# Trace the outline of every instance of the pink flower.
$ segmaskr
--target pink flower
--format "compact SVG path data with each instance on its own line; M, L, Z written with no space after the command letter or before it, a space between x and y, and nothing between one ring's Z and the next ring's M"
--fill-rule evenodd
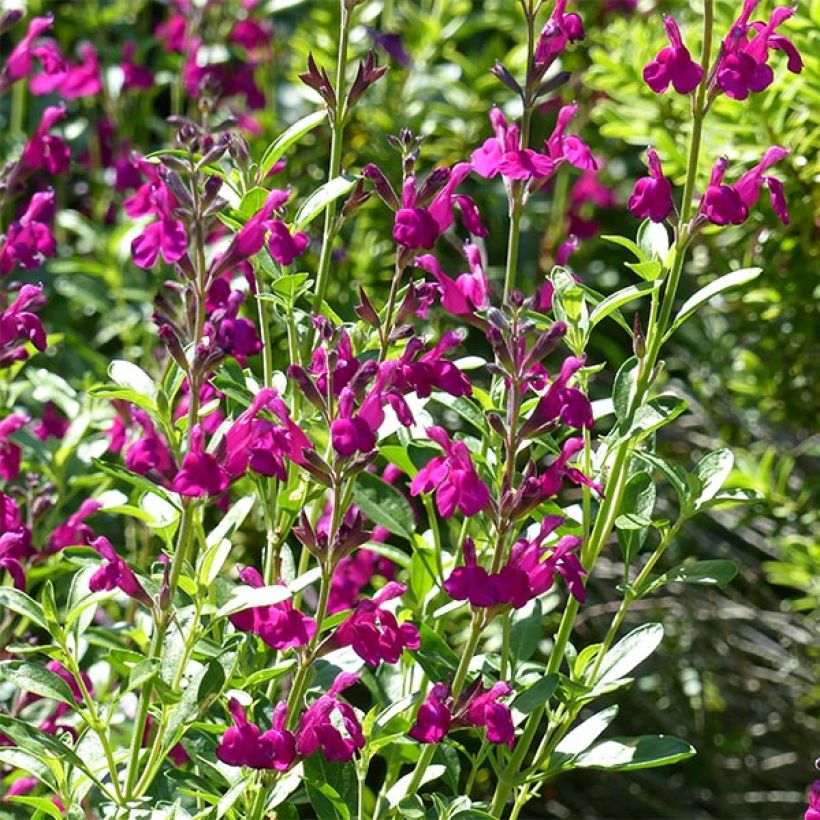
M147 211L157 217L155 221L148 224L132 242L131 251L134 264L142 268L150 268L155 265L160 254L167 265L180 261L187 251L187 237L183 222L173 216L174 201L170 192L162 182L152 184L147 192L148 202ZM131 198L132 210L142 210L141 206L136 204L139 193ZM134 217L134 211L128 214Z
M28 354L25 348L21 343L30 342L40 351L45 350L47 345L47 337L41 321L38 316L31 311L45 305L45 299L42 292L42 286L28 284L21 287L16 299L6 310L0 312L0 367L8 366L15 361L24 360Z
M515 744L515 737L511 711L509 707L498 701L511 694L512 689L507 683L499 682L486 691L481 691L482 687L472 696L467 705L464 720L468 724L478 727L486 727L487 740L493 743L507 745L511 750Z
M0 570L6 570L10 575L16 588L25 591L26 587L26 581L22 561L33 556L35 552L32 543L32 535L30 529L23 525L23 519L19 506L12 498L0 492Z
M35 435L42 441L46 441L50 438L54 438L58 440L62 440L70 426L69 420L62 416L56 405L50 401L45 404L41 418L32 428Z
M274 189L269 192L261 209L246 222L235 236L233 244L239 256L246 258L254 255L260 251L263 246L270 225L272 214L282 209L290 197L290 190Z
M294 761L296 755L294 735L286 729L287 705L284 701L279 701L274 708L271 729L262 733L258 726L248 722L244 708L234 697L229 700L229 708L235 725L225 731L216 750L217 759L228 765L237 766L245 766L256 769L275 769L279 771L286 771Z
M772 205L776 214L783 224L789 225L789 215L781 181L774 177L764 174L770 167L788 155L788 149L778 146L773 146L767 150L759 163L740 177L734 187L743 203L749 208L756 204L760 193L761 187L765 184L768 188Z
M347 673L340 673L327 694L323 695L305 711L301 718L297 732L297 751L306 758L320 749L326 760L344 762L350 760L357 749L363 748L365 741L359 722L353 709L350 705L338 699L339 693L359 682L359 676Z
M809 796L809 805L804 816L804 820L820 820L820 780L815 780L812 784Z
M452 516L458 508L464 516L473 516L485 509L491 501L489 488L479 477L475 470L466 443L459 441L451 441L449 435L442 427L427 427L426 434L446 452L444 456L435 457L417 473L411 484L410 491L412 495L435 492L438 511L444 518Z
M34 41L50 29L53 23L53 16L50 14L42 17L35 17L30 20L27 32L22 39L14 48L6 61L5 70L9 79L13 82L29 75L33 67L33 58L36 57L42 61L45 70L55 74L60 68L60 59L54 59L60 53L55 44L52 48L45 44L35 45Z
M276 604L249 608L233 614L228 617L237 629L259 635L265 643L273 649L282 650L306 645L316 633L316 621L295 609L289 599ZM251 587L260 588L265 585L261 574L254 567L245 567L240 573L240 578Z
M353 614L340 624L335 634L336 641L342 646L351 646L358 656L371 666L376 667L382 660L390 664L397 663L404 649L418 649L420 642L419 630L412 624L407 622L399 624L394 614L381 606L386 601L401 596L406 590L406 586L391 581L371 600L363 600L358 603Z
M710 222L718 225L735 224L742 224L748 216L748 207L744 204L736 190L732 186L723 184L723 178L728 167L728 158L720 157L715 163L712 170L709 184L702 199L700 209Z
M183 53L187 44L186 36L187 22L185 17L179 13L174 13L169 16L167 20L157 25L154 32L155 36L161 41L165 51Z
M579 15L574 13L565 14L567 0L556 0L551 16L544 26L537 42L534 57L535 67L540 70L544 71L566 47L571 42L575 42L583 39L585 35L583 23Z
M147 89L153 87L154 83L154 78L152 72L146 67L135 64L133 60L136 49L136 45L133 40L129 40L124 44L122 61L120 66L123 72L123 89Z
M564 160L582 170L597 170L597 163L589 147L579 136L574 134L566 135L565 132L570 122L578 112L578 105L574 103L563 107L559 110L555 129L545 143L545 149L556 164Z
M690 94L699 84L703 75L703 68L694 61L683 43L681 33L676 20L670 16L665 16L663 22L671 45L664 48L656 55L655 59L646 65L643 71L643 77L651 89L657 93L664 93L671 83L679 94Z
M89 43L83 43L79 49L82 60L80 64L69 63L66 72L57 89L60 95L66 99L76 99L98 94L102 90L98 55L94 46ZM42 85L36 88L33 82L32 87L32 93L49 93L53 88L46 89Z
M664 176L659 157L653 148L647 147L647 160L650 176L637 179L628 203L628 208L635 217L641 219L648 218L657 223L663 222L674 208L671 182Z
M591 428L594 424L592 408L588 398L581 390L567 386L569 381L585 363L585 358L568 357L562 365L559 373L551 382L522 429L522 434L526 436L538 435L557 426L559 422L578 428Z
M298 232L291 234L286 224L280 220L272 220L269 224L270 233L268 241L268 249L271 257L281 265L290 265L296 257L304 253L309 243L309 237L303 232Z
M86 499L81 504L77 511L70 516L64 523L56 527L50 536L46 550L47 553L53 553L70 546L88 544L95 536L94 531L84 522L101 508L101 503L94 499Z
M418 338L411 338L401 356L394 378L394 385L403 393L413 392L420 398L428 397L434 387L455 397L472 395L471 383L465 374L452 362L441 358L444 353L459 345L463 340L463 333L456 331L444 332L438 343L431 349L419 355L425 344Z
M481 177L492 178L498 174L510 180L542 179L552 174L555 166L552 158L528 148L521 149L518 125L508 123L499 109L493 108L490 112L490 118L496 136L485 141L482 147L473 152L471 159L473 168Z
M5 239L0 246L0 274L10 273L17 264L25 270L33 269L41 265L46 257L56 256L56 242L47 223L52 219L54 212L54 192L50 189L33 195L20 219L10 223L6 231Z
M133 408L130 412L134 419L139 423L143 430L143 434L137 438L128 448L125 453L125 467L134 472L164 483L169 482L175 473L176 466L173 457L166 441L156 430L150 418L146 412L138 408Z
M362 588L369 584L374 576L378 575L389 581L393 579L395 573L394 566L390 560L371 550L359 549L354 554L342 558L337 565L332 579L328 607L328 613L334 614L354 607L359 598Z
M89 578L89 589L93 592L118 588L128 596L150 607L152 603L151 599L127 563L119 556L111 543L107 538L100 536L90 542L90 546L96 550L106 562Z
M185 496L200 497L204 495L217 495L223 492L229 486L230 478L228 474L213 455L204 451L204 432L198 423L191 431L190 440L190 449L183 459L182 469L178 472L171 485L173 490Z
M449 693L447 686L441 683L436 683L432 688L427 697L418 710L415 723L409 732L410 736L422 743L438 743L445 737L452 723L453 716L447 704Z
M30 421L28 417L16 413L12 413L0 421L0 477L7 481L12 481L17 479L20 473L21 453L20 447L12 442L9 437Z
M42 116L41 121L35 133L26 145L22 154L22 161L24 166L30 169L36 169L41 168L53 175L61 173L69 167L71 159L71 154L69 149L60 137L47 134L65 115L65 105L47 107Z
M343 389L348 385L361 366L361 361L354 356L350 338L346 330L342 329L339 335L337 344L334 350L336 361L332 374L332 386L334 396L338 397ZM328 389L328 377L327 350L323 345L314 350L311 358L310 373L315 377L316 387L322 395L327 395Z
M489 304L489 283L484 271L480 248L472 243L464 243L464 254L468 263L469 271L460 275L454 280L444 274L439 262L433 255L416 256L415 265L429 273L436 279L442 294L442 307L453 315L462 317L471 316L478 310L485 310Z
M722 44L721 54L716 73L716 85L734 100L745 100L750 93L763 91L773 82L774 74L768 63L769 49L782 50L788 57L788 70L794 73L801 73L803 66L802 58L793 44L786 36L774 34L775 29L795 13L797 6L784 6L775 8L768 23L759 22L750 23L749 18L760 0L744 0L742 12L729 31Z
M499 603L496 588L488 571L477 563L475 547L473 541L469 537L464 540L462 547L464 566L455 568L442 586L453 600L468 600L472 606L485 608L494 606Z

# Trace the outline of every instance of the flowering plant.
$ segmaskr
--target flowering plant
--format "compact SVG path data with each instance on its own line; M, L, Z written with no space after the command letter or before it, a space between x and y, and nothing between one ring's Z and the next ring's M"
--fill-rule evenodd
M1 680L10 687L10 709L0 716L0 760L8 772L5 798L53 816L148 817L298 817L304 809L322 817L517 817L553 778L575 769L637 770L675 763L695 754L687 741L667 735L602 738L618 709L584 710L632 683L629 676L662 642L663 625L649 622L621 635L630 608L669 583L727 584L737 571L728 560L688 562L662 572L655 569L687 520L714 507L749 500L751 493L723 488L733 466L729 450L715 450L691 466L666 460L657 434L687 410L687 401L664 388L662 352L670 337L703 303L758 276L755 267L727 272L680 305L678 290L688 252L705 232L746 221L766 186L777 218L789 224L785 190L771 167L788 161L788 148L773 145L743 174L726 157L702 157L701 132L715 98L741 101L769 86L779 51L796 73L802 58L782 32L791 8L776 8L768 21L751 20L758 2L747 0L720 44L714 42L713 0L705 0L700 60L694 59L674 18L662 21L670 42L643 71L650 93L677 93L691 99L685 182L678 191L655 148L647 149L648 176L636 180L627 208L637 220L635 237L606 237L629 252L637 283L603 297L568 267L579 237L565 236L546 279L523 281L520 241L534 200L571 173L590 186L601 161L574 127L580 107L560 96L571 78L561 61L585 37L584 21L562 1L520 0L527 42L523 77L498 62L493 72L516 102L518 114L489 111L492 134L456 161L427 170L423 139L406 129L389 138L399 169L396 176L375 162L345 168L345 143L359 103L386 74L372 50L349 66L361 2L341 0L334 76L311 55L300 79L318 105L257 154L251 146L272 33L252 1L231 24L223 60L207 41L219 4L178 2L155 32L163 51L178 57L172 95L173 144L141 155L107 134L107 165L128 226L129 265L156 275L150 355L110 361L107 378L58 405L36 408L18 385L26 360L51 343L38 312L46 302L39 282L14 287L10 277L58 255L60 187L74 157L57 125L71 114L70 101L108 94L95 46L81 44L74 64L50 35L53 19L8 13L1 22L17 37L0 76L19 106L24 93L57 98L3 171L1 269L0 366L8 405L0 422L0 567L4 571ZM328 299L346 226L376 209L390 214L390 281L385 293L363 287L346 320ZM576 648L571 641L591 576L617 540L625 567L611 624L602 642ZM320 128L330 137L327 179L310 193L288 175L288 156ZM588 352L594 329L613 320L630 335L633 351L604 390L605 366ZM486 241L491 232L475 193L486 185L508 206L503 280L493 276ZM122 48L121 93L146 92L158 81L129 41ZM377 32L372 39L399 66L410 62L397 36ZM656 513L656 483L667 484L678 502L668 518ZM554 107L555 123L539 146L532 135ZM454 357L472 339L480 339L480 356ZM556 634L544 634L544 616L558 614Z

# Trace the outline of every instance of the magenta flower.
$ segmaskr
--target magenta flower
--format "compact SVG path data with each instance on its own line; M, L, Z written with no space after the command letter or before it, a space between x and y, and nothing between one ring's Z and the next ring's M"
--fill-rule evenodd
M197 424L192 428L190 436L190 449L183 459L182 469L178 472L171 485L173 490L184 496L200 497L204 495L217 495L223 492L229 486L230 478L228 474L213 455L204 451L204 432L201 425Z
M594 490L599 496L603 496L603 488L598 484L594 482L577 468L567 467L568 461L583 448L583 438L570 438L565 442L559 455L542 474L525 478L521 486L522 499L529 502L532 508L557 495L561 491L565 477L577 485L585 485Z
M463 334L457 330L443 333L438 343L431 349L419 355L424 347L423 342L416 337L410 339L399 360L399 364L394 377L394 385L403 393L413 392L420 398L428 397L434 387L455 397L472 395L471 383L465 374L452 362L442 358L443 354L457 346L463 341Z
M4 367L28 357L28 353L23 343L30 342L40 351L46 350L47 338L41 320L32 310L43 306L45 302L41 286L28 284L21 287L14 302L5 310L0 312L0 367Z
M445 737L452 723L453 717L447 702L449 698L448 687L441 683L437 683L433 686L425 700L419 708L414 726L409 731L410 736L422 743L438 743Z
M47 107L42 116L41 121L35 133L26 145L22 154L22 162L25 167L31 169L37 169L41 168L53 175L61 173L69 167L71 159L71 154L69 149L61 138L48 133L65 115L65 105Z
M32 545L32 535L30 529L23 524L23 519L19 506L12 498L0 492L0 569L8 572L11 577L16 588L25 591L26 587L26 581L22 561L33 556L35 551Z
M379 575L390 582L394 577L395 571L394 566L390 560L369 549L359 549L354 553L341 559L337 565L332 578L328 607L328 613L334 614L354 607L358 601L362 589L371 582L374 576Z
M487 740L493 743L503 743L513 748L515 741L511 710L499 701L512 693L511 686L501 681L486 691L479 679L460 695L457 699L453 699L446 684L435 684L418 711L416 722L409 732L409 736L424 743L439 743L451 728L472 727L486 727Z
M334 396L338 397L358 371L361 365L360 360L354 356L350 338L346 330L341 329L334 352L336 361L332 374L332 387ZM311 359L310 372L315 378L316 387L323 396L328 394L328 375L327 350L323 345L314 350Z
M70 546L89 544L96 534L84 521L96 513L102 506L100 502L94 499L86 499L81 504L77 511L70 516L64 523L57 526L53 531L48 541L46 552L53 553Z
M473 168L481 177L492 178L498 174L510 180L542 179L552 174L555 166L552 158L528 148L521 149L519 132L517 124L508 124L500 109L494 108L490 112L490 118L496 136L488 139L480 148L473 152L471 159Z
M415 265L429 273L437 280L442 296L441 301L442 307L453 315L461 317L472 316L476 310L485 310L489 304L489 284L484 269L480 249L472 243L465 243L463 250L468 263L469 271L460 275L454 281L444 273L438 260L432 255L428 254L416 257Z
M167 484L175 474L176 466L173 457L166 441L157 431L147 413L139 408L132 408L130 412L133 417L142 427L143 434L134 440L125 452L125 467L131 471L150 478L160 483ZM112 444L116 444L120 436L115 429L116 440L112 438Z
M269 223L270 233L268 241L268 249L271 257L281 265L290 265L296 257L304 253L309 243L309 237L303 232L298 232L291 234L286 224L280 220L274 220Z
M793 44L786 36L774 34L775 29L795 13L797 6L784 6L775 8L768 23L759 22L750 23L749 18L760 0L744 0L742 10L723 42L716 74L716 84L729 97L738 100L744 100L752 93L763 91L773 82L774 74L768 63L770 49L783 51L788 57L787 69L793 73L801 73L803 66L802 58Z
M0 421L0 477L7 481L13 481L19 477L21 460L21 451L19 446L13 443L9 437L30 421L28 417L16 413L12 413Z
M57 90L64 99L76 99L99 94L102 88L101 84L98 54L94 46L89 43L83 43L79 49L82 62L78 64L68 63L66 73L55 89L52 83L32 84L32 92L36 94L48 93Z
M589 147L577 134L564 134L570 122L578 112L578 105L574 103L562 107L558 113L556 126L551 135L545 143L545 150L556 164L564 160L582 170L597 170L597 163Z
M468 600L472 606L487 608L497 605L499 601L496 588L488 571L477 563L475 547L472 539L467 537L462 544L462 551L464 559L464 566L455 568L443 585L449 596L455 600Z
M35 41L51 28L54 17L50 14L42 17L35 17L30 20L26 34L14 48L6 61L5 70L9 80L13 82L29 75L32 70L34 57L40 60L45 71L50 74L56 74L64 71L62 56L54 43L45 43L35 44Z
M493 743L507 745L511 750L515 744L515 737L511 711L509 707L499 702L500 699L506 697L512 693L512 689L506 682L498 682L485 692L481 691L482 687L468 701L464 721L469 724L477 727L486 726L487 740Z
M151 88L154 84L154 78L152 73L147 67L138 65L134 63L134 56L136 49L136 45L133 40L129 40L123 45L121 68L123 72L123 89L135 89L139 90Z
M41 417L33 427L32 429L34 433L40 440L45 442L50 438L54 438L61 441L70 427L70 421L64 417L53 402L49 401L44 406Z
M567 0L556 0L551 16L542 29L536 47L534 58L535 65L538 70L545 70L566 47L571 42L575 42L583 39L585 34L582 20L578 14L565 12Z
M406 590L406 586L391 581L373 599L360 601L356 606L354 613L339 625L334 637L340 646L352 646L355 653L371 666L376 668L381 660L391 664L397 663L404 649L418 649L420 644L419 630L410 622L399 624L394 614L381 606L386 601L401 596Z
M478 476L465 443L461 441L451 441L449 435L443 428L434 426L426 429L428 436L446 452L444 456L435 457L417 473L411 484L410 491L413 496L423 493L435 492L438 511L445 518L452 516L457 509L465 516L473 516L485 509L491 501L489 488Z
M89 589L93 592L118 588L128 596L150 607L152 603L151 599L127 563L117 553L110 541L103 536L90 541L90 546L97 551L106 562L89 578Z
M820 820L820 780L815 780L812 784L809 796L809 805L804 815L804 820Z
M749 208L756 204L760 193L761 187L765 184L768 188L773 209L778 217L784 225L789 225L789 216L782 183L779 179L764 174L770 167L788 155L788 149L778 146L773 146L767 150L759 163L740 177L734 187L743 203Z
M700 209L703 214L714 224L720 225L733 224L742 224L748 216L748 207L743 202L734 187L723 184L723 178L728 167L728 158L720 157L715 163L712 170L709 184L702 199Z
M173 208L176 204L171 193L163 183L155 183L150 186L148 193L149 203L147 212L152 213L157 219L145 227L140 235L132 241L131 251L134 264L142 268L149 268L155 265L160 254L167 265L180 261L187 251L187 237L183 222L173 216ZM136 203L139 192L131 200L133 209L141 209Z
M699 84L703 75L703 68L692 59L690 53L683 43L681 33L676 20L670 16L665 16L663 22L671 45L664 48L656 55L655 59L646 65L643 71L643 76L647 84L656 93L664 93L671 83L676 91L681 94L690 94Z
M568 357L562 365L559 374L553 379L528 420L522 429L522 434L526 436L538 435L557 426L560 421L578 429L594 427L594 421L591 403L588 398L581 390L567 386L574 374L585 365L586 358Z
M230 621L237 629L257 634L272 649L283 650L306 645L316 633L316 621L295 609L289 599L276 604L249 608L233 614L229 616ZM240 573L240 578L251 587L260 588L265 585L261 574L254 567L245 567Z
M436 239L450 227L454 220L455 188L468 176L472 169L469 163L459 163L451 170L438 168L442 179L447 180L426 206L427 197L421 195L425 190L419 190L415 176L410 174L405 181L402 193L401 207L396 211L393 235L397 243L410 249L430 249L434 246ZM464 227L483 227L468 207Z
M34 269L42 264L45 258L56 256L56 242L47 223L52 219L54 212L54 191L49 190L37 193L32 197L20 219L10 223L0 246L0 274L8 274L18 265L25 270Z
M279 701L274 708L271 729L262 733L258 726L248 722L244 708L234 697L229 700L229 708L235 725L225 731L216 750L216 757L225 764L233 766L244 766L255 769L274 769L285 772L291 765L296 757L295 736L286 729L287 705L284 701Z
M300 721L297 732L297 751L306 758L320 749L326 760L344 762L350 760L357 749L363 748L365 741L360 724L352 707L338 698L339 693L359 682L359 676L347 673L340 673L327 694L323 695L304 712Z
M637 180L628 201L628 209L636 218L643 219L648 218L657 223L663 222L674 209L671 182L664 176L659 156L652 147L647 147L647 160L650 176L641 178Z

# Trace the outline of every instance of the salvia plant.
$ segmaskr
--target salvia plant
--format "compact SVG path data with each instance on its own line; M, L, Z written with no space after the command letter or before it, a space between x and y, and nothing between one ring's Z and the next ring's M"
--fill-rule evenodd
M496 63L500 107L490 109L484 140L452 166L430 166L422 139L407 129L390 138L399 175L373 164L344 168L346 132L357 105L386 72L374 52L352 53L359 1L341 1L335 66L310 58L300 79L315 95L316 111L291 124L258 156L243 135L248 114L265 103L256 79L270 35L264 15L247 1L226 36L247 58L202 59L205 3L174 2L155 36L181 60L168 125L170 146L146 155L120 144L108 162L130 235L130 266L158 272L151 327L156 351L145 361L111 360L108 381L38 406L26 386L28 360L58 341L38 316L45 292L28 274L59 253L59 208L73 154L59 126L84 99L111 92L93 44L67 55L54 37L52 17L7 12L0 90L10 98L11 128L20 137L0 176L0 387L3 403L0 425L0 652L0 753L4 800L39 817L517 818L556 776L573 769L633 770L673 764L696 753L685 740L670 736L619 737L608 731L618 707L596 708L598 700L631 684L633 671L663 641L663 625L649 622L623 634L629 609L667 584L729 583L736 568L726 560L690 562L662 572L655 568L688 519L749 495L723 488L734 463L728 450L713 451L694 464L669 461L655 448L658 433L687 410L686 400L664 389L664 346L683 323L714 296L756 278L759 269L727 270L684 302L677 295L686 259L703 233L745 222L767 188L775 217L788 225L788 208L777 172L790 150L774 144L750 168L732 156L705 156L700 137L714 100L728 96L742 118L744 100L768 87L781 63L799 73L802 63L786 32L794 8L744 0L729 30L715 31L712 0L704 0L699 33L657 14L658 54L643 70L648 94L681 95L690 115L676 130L687 160L683 187L664 176L664 157L650 147L628 203L635 235L605 237L630 253L634 284L604 296L566 267L578 240L566 239L546 280L525 281L518 261L530 200L549 191L557 174L589 174L599 161L578 132L578 105L563 99L565 54L586 36L580 9L533 0L508 3L521 22L524 75ZM393 220L390 288L359 289L353 321L344 321L327 299L346 225L368 200ZM578 646L573 629L602 554L619 549L625 570L611 585L612 621L601 643ZM326 178L312 192L289 188L287 159L316 128L329 135ZM610 379L585 351L602 322L617 322L632 339L633 354ZM485 185L507 216L506 259L487 260L488 227L472 194ZM118 71L123 93L149 89L156 80L129 43ZM397 34L373 32L374 43L400 65L409 59ZM36 129L24 135L26 95L47 101ZM542 144L532 140L533 124L555 113L554 128ZM658 487L676 501L663 519L655 511ZM545 634L544 616L557 613L556 634ZM613 384L610 396L591 401L597 385ZM503 280L487 277L490 265L504 266ZM110 136L92 148L112 152Z

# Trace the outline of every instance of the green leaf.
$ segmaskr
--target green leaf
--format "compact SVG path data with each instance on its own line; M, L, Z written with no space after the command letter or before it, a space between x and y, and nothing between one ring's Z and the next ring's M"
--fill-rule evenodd
M602 235L601 239L629 250L640 262L646 261L646 255L633 240L617 235Z
M581 753L590 747L617 716L619 709L618 705L613 705L593 715L571 730L560 742L556 747L556 751L562 754L573 755Z
M267 147L260 160L259 179L264 180L278 160L282 157L289 147L298 141L303 136L321 124L326 119L326 110L321 110L307 115L296 122L288 128L281 134Z
M332 203L350 191L356 183L357 178L352 176L339 176L328 181L313 192L305 201L299 209L294 219L294 230L303 230Z
M23 661L5 661L0 663L0 680L5 680L11 683L20 690L75 706L77 702L68 684L60 677L39 664Z
M295 273L284 275L274 280L271 284L271 290L279 296L285 299L290 303L294 302L305 288L310 280L309 274L305 273Z
M385 527L392 533L411 541L415 526L415 520L412 508L399 490L367 471L363 471L357 475L353 494L354 502L370 520Z
M160 496L166 501L173 504L170 494L163 488L155 484L143 476L130 471L125 468L118 465L109 463L97 458L92 458L92 464L104 473L114 478L124 481L140 491Z
M37 810L33 816L37 820L41 813L57 820L61 820L64 816L52 799L44 797L14 795L3 799L13 803L28 806Z
M650 623L641 626L631 632L614 645L607 653L600 667L594 683L596 689L625 677L629 672L652 654L661 642L664 634L663 626L659 623Z
M637 234L637 243L647 259L657 259L664 260L669 251L669 235L666 226L662 223L656 223L648 219L640 225Z
M590 326L594 327L605 318L626 304L640 298L657 290L660 286L660 282L645 282L626 287L610 295L596 305L590 315Z
M661 262L656 259L653 259L645 262L635 263L626 263L626 267L634 272L647 282L660 284L659 276L663 269Z
M542 623L542 608L539 600L535 599L513 614L510 635L510 650L513 657L519 662L528 660L534 653L543 634Z
M123 387L103 386L93 387L88 391L90 396L96 398L117 399L129 402L135 404L150 413L157 413L157 408L155 402L150 398L131 389Z
M218 611L214 617L220 618L251 608L275 605L291 598L291 592L287 586L277 584L255 588L247 585L237 586L230 598Z
M350 820L351 815L348 808L337 791L330 784L311 780L306 780L305 785L308 797L317 817L327 820Z
M633 417L632 422L625 436L639 441L645 438L656 430L668 424L683 413L688 407L688 403L683 399L670 394L663 394L651 400L637 409Z
M690 744L676 737L663 735L647 735L631 738L614 738L597 744L577 757L574 762L576 767L625 771L631 771L673 764L693 756L697 752Z
M702 306L721 293L743 285L757 278L762 272L761 268L753 267L737 270L720 277L699 290L684 302L664 338L664 342L692 315Z
M57 781L51 767L46 761L29 750L25 750L17 747L0 747L0 762L10 767L17 768L34 777L52 790L57 790Z
M682 565L665 573L650 585L652 590L666 583L687 583L709 585L724 585L730 583L738 573L738 567L734 562L724 559L711 559Z
M306 783L319 783L329 785L339 797L340 805L336 807L344 814L345 808L348 816L352 816L356 813L358 800L357 789L358 785L354 767L343 763L327 761L321 754L311 756L304 761L304 778Z
M478 406L475 402L465 397L454 397L448 394L436 391L431 396L432 400L452 410L473 426L480 432L486 434L488 430L486 419L486 414Z
M696 508L712 499L720 490L732 471L734 463L734 457L730 449L722 449L712 452L703 457L694 469L693 473L699 481L702 489L695 501Z
M556 689L558 682L558 678L557 674L549 674L539 679L533 684L519 694L515 699L513 705L517 710L526 714L530 714L540 708L544 707Z
M379 447L379 453L390 463L396 466L411 478L415 477L418 470L410 457L407 448L396 445L387 445Z
M217 525L208 535L206 543L210 548L229 536L241 526L256 503L256 494L251 494L241 498L231 506L226 515L221 519Z
M620 424L624 424L628 417L630 408L636 392L637 384L637 377L638 359L633 356L626 360L619 369L615 377L612 396L614 412Z
M656 488L651 476L648 472L642 470L632 475L626 485L620 508L621 515L616 520L615 524L618 529L618 538L625 562L628 566L645 541L648 531L647 525L651 520L656 498ZM629 524L624 525L624 518L629 519ZM636 527L633 522L638 522Z
M387 793L387 802L390 807L396 806L407 794L409 788L413 777L413 771L402 777L391 787ZM426 769L418 785L419 787L440 777L446 772L447 767L439 764L431 764Z
M109 366L108 371L109 378L117 385L132 391L141 396L147 397L154 404L157 394L157 386L154 379L137 365L125 360L113 360Z
M27 618L41 628L45 630L47 626L44 613L41 605L25 593L12 587L0 587L0 609L8 609L22 616Z
M412 653L413 657L419 664L433 683L443 682L454 674L459 662L459 657L437 633L424 623L419 626L420 636L420 648Z
M681 506L684 506L689 495L689 490L686 478L686 473L679 467L654 454L642 451L636 451L635 456L651 466L659 470L667 479L673 487L678 495Z

